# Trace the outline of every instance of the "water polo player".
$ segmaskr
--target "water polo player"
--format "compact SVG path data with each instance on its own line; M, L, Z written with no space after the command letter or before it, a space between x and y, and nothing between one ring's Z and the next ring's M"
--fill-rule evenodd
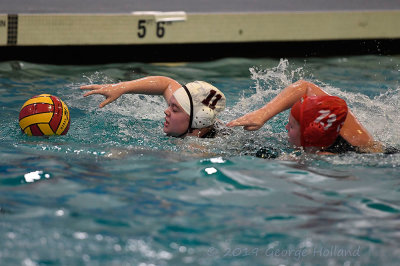
M223 93L218 89L209 83L202 81L195 81L182 86L176 81L170 78L161 76L151 76L135 80L113 84L93 85L82 86L81 89L90 91L84 94L85 97L94 94L101 94L107 98L98 106L101 108L115 100L125 93L155 95L163 95L168 104L168 108L164 111L165 115L165 119L163 131L168 135L176 137L195 136L204 138L209 137L214 137L217 132L216 117L220 112L224 110L226 103L226 99Z
M228 123L228 127L242 126L247 130L257 130L263 126L267 121L279 113L290 108L289 123L285 126L288 131L289 142L295 146L302 147L307 151L314 151L332 153L340 153L348 151L367 152L384 152L382 144L374 140L370 133L361 124L347 107L345 101L338 97L329 95L315 84L301 80L283 89L277 96L260 109L256 110Z

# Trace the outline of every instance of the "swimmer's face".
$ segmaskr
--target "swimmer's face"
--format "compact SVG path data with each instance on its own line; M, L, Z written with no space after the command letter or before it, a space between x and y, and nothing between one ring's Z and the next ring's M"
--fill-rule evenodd
M187 131L189 124L190 117L183 109L177 101L174 96L171 96L168 102L168 106L166 110L164 111L165 115L165 121L163 130L167 135L172 136L179 136L183 134Z
M301 146L301 136L300 125L294 118L290 113L289 120L289 121L285 128L287 129L288 133L289 142L293 145L299 147Z

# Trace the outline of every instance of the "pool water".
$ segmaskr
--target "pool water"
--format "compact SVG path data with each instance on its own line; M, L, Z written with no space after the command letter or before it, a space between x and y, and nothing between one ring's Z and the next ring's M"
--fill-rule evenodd
M337 156L322 156L293 153L287 142L285 128L288 112L282 113L255 132L245 132L239 128L233 129L229 136L220 136L214 139L177 139L164 136L162 130L166 105L160 96L126 95L102 109L97 108L103 96L82 97L81 84L108 83L134 79L149 75L167 75L183 83L195 80L208 81L223 91L227 98L227 109L219 117L224 123L260 107L286 86L299 79L306 79L320 85L330 93L344 98L354 113L377 139L390 146L400 148L400 126L398 112L400 105L400 56L356 56L330 58L256 59L233 58L201 63L160 64L129 63L88 66L66 66L34 64L26 62L0 62L1 141L0 155L0 265L397 265L400 242L400 155L368 154L351 153ZM70 130L66 136L30 137L23 135L19 129L18 118L20 108L27 99L42 92L59 96L68 106L72 117ZM280 158L267 160L254 157L255 152L264 146L280 153Z

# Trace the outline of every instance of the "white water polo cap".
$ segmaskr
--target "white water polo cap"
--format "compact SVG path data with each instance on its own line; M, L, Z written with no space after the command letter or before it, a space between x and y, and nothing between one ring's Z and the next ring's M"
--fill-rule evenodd
M185 85L174 92L173 95L184 110L190 117L191 123L189 127L195 129L205 128L211 126L215 121L217 115L226 108L226 99L223 93L213 85L203 81L195 81Z

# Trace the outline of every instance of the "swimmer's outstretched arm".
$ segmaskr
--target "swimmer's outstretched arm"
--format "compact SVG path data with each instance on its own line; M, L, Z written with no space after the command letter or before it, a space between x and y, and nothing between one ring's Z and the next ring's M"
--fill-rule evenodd
M313 95L329 95L314 84L306 81L300 80L290 85L284 89L274 98L264 106L257 110L247 114L239 118L228 123L227 126L231 127L238 126L244 126L244 130L249 130L251 131L260 129L267 121L279 113L292 107L299 99L306 94Z
M159 95L163 95L166 100L170 98L175 90L179 89L181 86L178 82L168 77L160 76L151 76L140 79L112 84L103 84L95 85L97 84L83 86L79 89L86 90L91 90L83 95L85 97L94 94L101 94L107 98L98 106L101 108L110 103L114 101L118 98L123 94L129 93L136 94Z
M260 109L256 110L228 123L227 126L231 127L238 126L243 126L245 130L258 130L270 119L281 112L290 108L306 94L310 96L317 96L330 95L314 84L303 80L300 80L290 85L284 89L273 99ZM344 124L340 132L341 136L352 145L359 147L361 151L370 152L382 152L382 145L374 140L371 134L364 128L351 111L349 111Z

